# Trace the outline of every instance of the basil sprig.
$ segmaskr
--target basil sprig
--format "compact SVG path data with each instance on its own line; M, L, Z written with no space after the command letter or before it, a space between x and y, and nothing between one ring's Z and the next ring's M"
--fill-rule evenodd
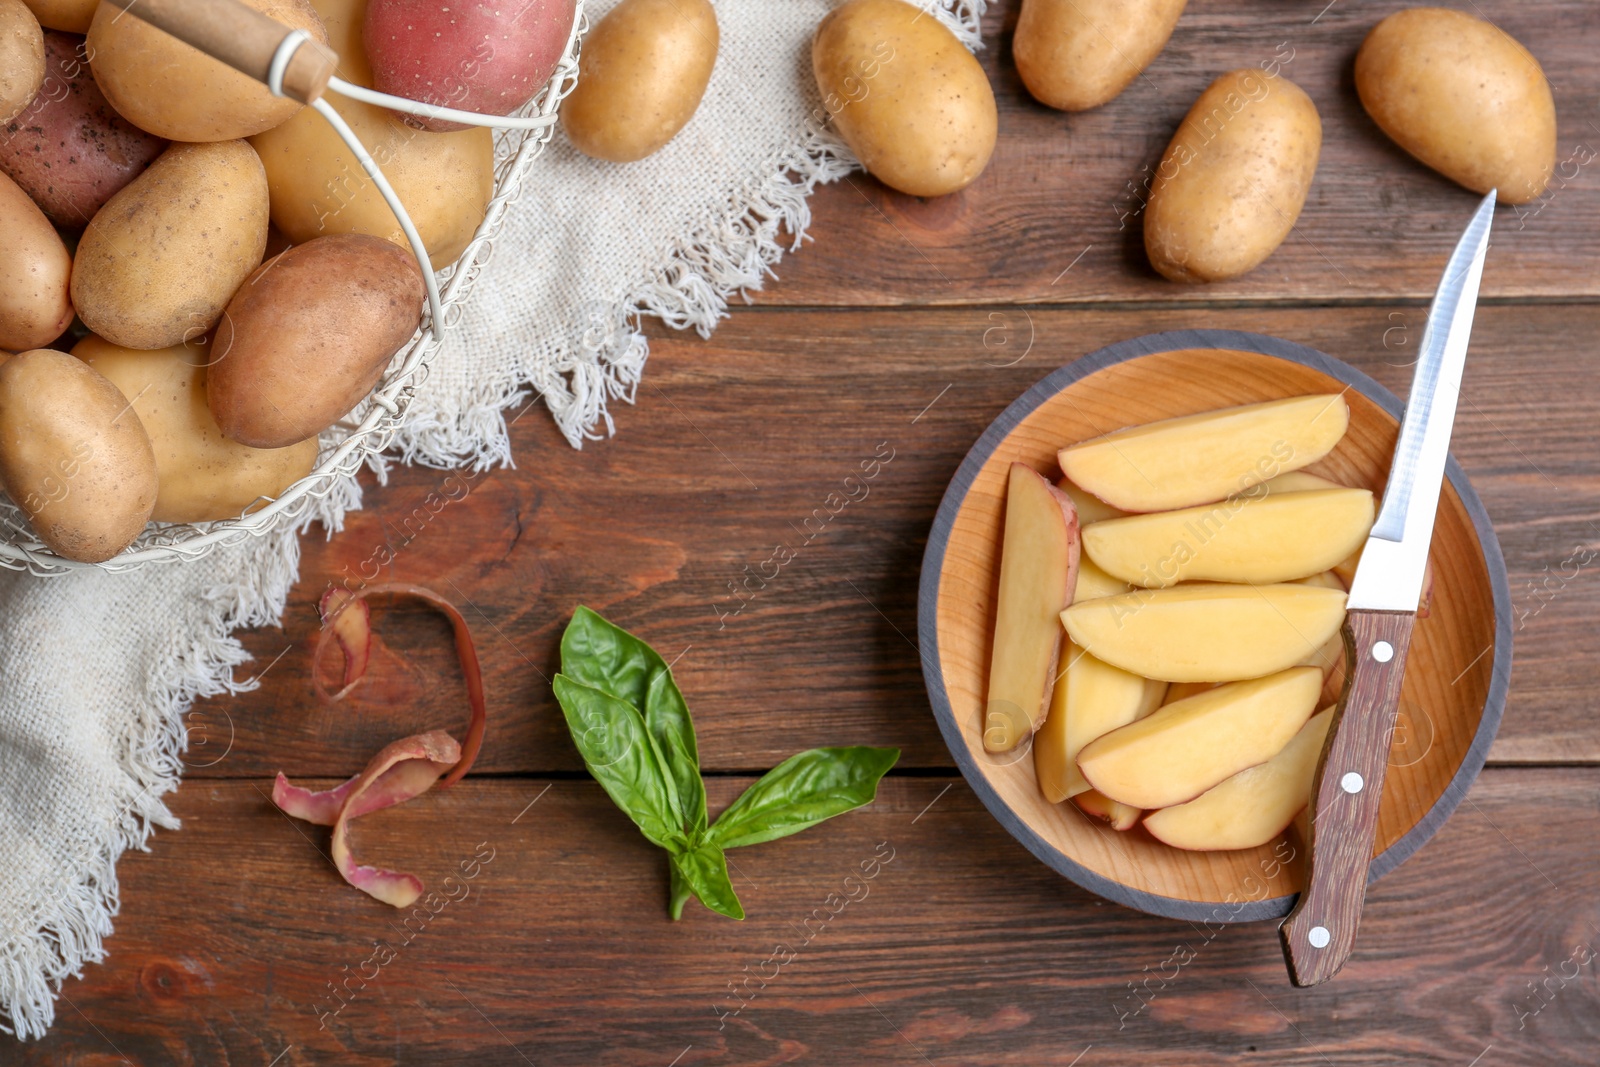
M873 801L879 779L898 761L899 749L866 747L818 748L796 754L765 774L709 825L693 722L668 665L648 644L581 606L562 637L561 668L552 685L573 739L591 775L648 840L668 851L670 866L670 915L677 920L691 894L715 912L737 919L745 916L729 876L724 850L778 839Z

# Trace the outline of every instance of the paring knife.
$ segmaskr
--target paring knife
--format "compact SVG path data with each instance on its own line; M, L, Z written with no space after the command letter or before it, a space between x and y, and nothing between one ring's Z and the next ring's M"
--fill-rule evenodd
M1279 930L1291 978L1296 986L1309 986L1331 979L1351 953L1361 914L1382 794L1390 740L1395 726L1409 644L1421 593L1496 198L1492 190L1480 205L1452 255L1430 309L1383 502L1352 581L1344 630L1349 680L1329 733L1312 787L1312 837L1306 887Z

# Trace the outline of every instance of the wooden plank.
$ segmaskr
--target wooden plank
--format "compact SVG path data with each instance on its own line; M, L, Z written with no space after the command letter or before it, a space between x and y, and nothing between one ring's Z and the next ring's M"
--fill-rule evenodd
M914 641L916 585L924 541L944 488L969 445L1006 405L1051 368L1102 345L1148 331L1187 327L1248 328L1287 337L1344 357L1403 394L1425 311L1418 307L1330 309L1071 311L972 308L933 311L739 312L710 340L659 336L637 408L618 405L619 439L571 451L538 409L517 420L512 433L519 466L467 481L446 472L400 468L332 542L309 535L284 626L242 635L257 662L237 675L263 674L258 692L200 703L190 718L191 773L222 777L354 773L383 739L466 720L446 625L419 608L379 613L380 650L370 685L344 708L316 708L308 678L316 599L328 581L378 573L431 586L460 602L478 633L491 703L491 731L479 768L494 773L576 771L580 766L545 680L556 672L559 633L574 606L584 602L643 634L670 658L694 709L707 767L758 770L813 744L902 745L905 767L951 767L928 708ZM1517 627L1514 681L1495 760L1600 761L1600 725L1592 713L1592 663L1599 657L1600 489L1589 448L1600 392L1592 367L1600 308L1483 308L1457 427L1457 451L1496 524L1509 562ZM893 454L867 482L860 464ZM769 561L780 544L796 554L780 567Z
M960 194L930 201L906 197L860 174L820 190L814 202L813 242L778 268L783 282L756 297L764 305L860 305L997 302L1392 299L1431 297L1445 260L1478 197L1416 162L1379 131L1359 105L1351 72L1355 53L1369 28L1405 3L1302 3L1291 0L1251 3L1248 19L1228 0L1191 0L1166 49L1120 97L1098 110L1069 115L1033 103L1014 71L1010 45L1018 4L990 5L981 57L1000 106L998 147L979 181ZM1150 178L1183 115L1217 74L1288 57L1281 71L1310 94L1323 120L1323 152L1309 199L1292 235L1267 262L1245 278L1203 287L1174 285L1152 272L1143 252L1141 211ZM1558 117L1557 174L1540 202L1499 210L1482 292L1495 297L1600 293L1600 247L1591 239L1600 227L1600 69L1591 61L1600 12L1585 0L1482 0L1453 6L1492 20L1526 45L1541 62L1554 92Z
M786 840L735 852L735 881L750 917L736 924L691 903L681 924L665 918L665 864L591 782L477 779L366 821L356 845L364 856L414 869L440 897L418 918L396 912L341 884L325 859L326 830L292 825L263 800L264 782L187 782L174 801L185 828L120 863L123 906L107 962L64 986L56 1028L42 1042L8 1046L6 1063L272 1064L683 1065L775 1063L1302 1065L1466 1065L1479 1055L1499 1066L1589 1062L1600 1028L1594 954L1600 950L1596 855L1572 844L1600 834L1600 777L1594 769L1490 769L1436 841L1373 889L1353 960L1334 982L1310 991L1289 988L1272 923L1232 926L1162 920L1103 903L1051 873L1005 835L958 778L891 778L873 806ZM728 802L747 780L714 779L713 810Z

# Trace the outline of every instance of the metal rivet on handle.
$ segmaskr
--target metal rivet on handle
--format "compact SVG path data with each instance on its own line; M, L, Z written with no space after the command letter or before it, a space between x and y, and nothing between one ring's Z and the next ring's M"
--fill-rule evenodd
M1325 927L1319 925L1312 928L1308 933L1308 941L1313 947L1321 949L1327 947L1331 940L1330 931Z
M1389 642L1380 640L1373 645L1371 649L1372 656L1378 663L1387 663L1393 659L1395 652L1394 648Z
M1357 772L1348 772L1341 777L1340 782L1341 787L1346 793L1353 794L1359 793L1364 788L1364 777Z

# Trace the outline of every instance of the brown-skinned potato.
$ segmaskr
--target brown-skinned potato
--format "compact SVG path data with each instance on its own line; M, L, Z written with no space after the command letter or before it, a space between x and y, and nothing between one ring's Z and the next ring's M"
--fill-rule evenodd
M1481 195L1497 188L1499 202L1521 204L1543 195L1556 163L1556 117L1552 93L1538 61L1523 45L1490 22L1450 8L1412 8L1388 16L1369 33L1355 59L1355 85L1364 107L1377 125L1401 147L1424 164Z
M268 225L268 191L262 164L247 142L173 143L146 171L114 195L92 219L78 245L72 276L72 297L80 317L94 333L123 346L142 349L165 348L202 335L214 326L237 287L262 261Z
M57 338L73 320L73 308L68 291L73 261L60 237L23 190L8 177L0 173L0 347L16 351L42 346Z
M1320 154L1321 124L1316 107L1304 92L1286 78L1247 68L1223 74L1202 94L1181 123L1157 169L1144 219L1145 246L1153 267L1165 277L1178 282L1211 282L1240 276L1263 262L1290 233L1307 198Z
M849 0L823 18L812 42L812 67L826 109L838 131L868 171L886 185L913 196L932 197L959 191L977 179L994 151L999 117L992 89L977 59L938 19L902 0Z
M265 84L205 54L111 4L100 5L88 30L88 52L96 80L115 109L133 124L160 137L178 141L201 142L241 139L274 127L296 114L305 106L293 98L273 96ZM305 31L314 42L327 44L327 34L308 0L240 0L248 6L291 28Z
M1016 68L1030 94L1038 101L1059 110L1078 111L1101 106L1115 97L1155 59L1167 42L1188 0L1024 0L1012 44Z
M45 76L45 53L43 32L32 12L19 0L0 0L0 122L8 122L31 104L39 90Z
M637 161L661 149L677 135L695 113L711 77L720 39L715 13L709 0L624 0L595 25L584 41L578 86L561 106L561 123L573 145L593 158L620 163Z
M0 481L26 514L39 538L59 555L82 562L101 562L117 554L139 534L150 517L157 493L157 470L150 441L139 419L115 385L71 355L48 349L33 349L0 363Z
M315 436L349 412L375 385L392 356L417 331L424 292L420 270L411 254L378 237L343 233L297 245L261 267L239 288L217 328L207 380L208 404L222 432L232 440L256 448L282 448Z
M290 484L310 473L319 451L315 437L281 449L254 449L224 437L207 405L206 382L210 349L203 338L161 350L131 350L91 335L76 344L71 353L108 379L123 393L150 437L160 485L151 516L157 522L192 523L236 518L260 498L277 498Z

